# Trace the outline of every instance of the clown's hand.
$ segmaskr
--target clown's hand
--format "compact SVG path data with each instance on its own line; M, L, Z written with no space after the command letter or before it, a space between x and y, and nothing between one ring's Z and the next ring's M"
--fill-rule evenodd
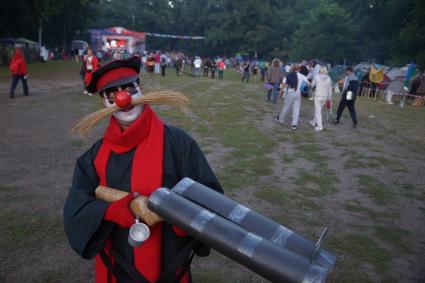
M143 220L147 225L151 227L158 223L162 221L162 219L147 207L148 198L144 196L137 196L139 197L134 197L130 200L129 207L132 213ZM120 200L129 195L133 195L127 192L111 188L104 186L98 186L95 192L96 198L109 202L113 203ZM134 216L132 221L134 224Z
M139 194L131 193L126 196L118 200L111 203L108 207L105 213L104 218L105 220L113 222L124 228L129 228L134 222L135 217L130 208L130 202Z

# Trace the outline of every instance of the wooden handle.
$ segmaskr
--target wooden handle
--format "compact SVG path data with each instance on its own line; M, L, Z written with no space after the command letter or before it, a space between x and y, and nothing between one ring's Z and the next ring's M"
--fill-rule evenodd
M133 213L137 216L141 218L148 226L153 226L163 220L160 217L149 209L147 205L148 203L148 198L145 196L139 196L130 202L130 208ZM104 186L98 186L95 191L96 198L103 200L107 202L113 202L123 198L130 193L123 191L108 187Z

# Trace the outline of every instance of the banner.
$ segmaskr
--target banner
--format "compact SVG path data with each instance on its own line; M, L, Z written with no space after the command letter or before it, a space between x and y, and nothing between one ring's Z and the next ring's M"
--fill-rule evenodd
M381 83L384 79L384 68L382 67L378 69L379 68L376 68L374 64L371 64L370 69L369 76L369 80L374 83Z
M202 40L206 38L202 36L196 36L178 35L161 34L157 33L145 33L146 35L154 37L170 38L181 39L199 40Z
M416 72L415 64L411 63L408 68L408 69L404 82L403 81L404 88L407 92L407 90L409 87L409 83L412 77L415 76Z

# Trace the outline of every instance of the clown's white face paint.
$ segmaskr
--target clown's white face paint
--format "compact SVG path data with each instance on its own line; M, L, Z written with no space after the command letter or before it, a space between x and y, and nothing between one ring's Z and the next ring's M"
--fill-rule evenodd
M113 113L114 116L124 129L128 127L140 116L143 111L143 104L138 104L140 105L135 105L129 110L120 110ZM137 93L136 93L131 96L133 103L136 98L141 96L142 95L141 91L139 87L137 87ZM110 103L108 99L104 99L104 103L105 107L110 107L114 106L114 102L113 104Z

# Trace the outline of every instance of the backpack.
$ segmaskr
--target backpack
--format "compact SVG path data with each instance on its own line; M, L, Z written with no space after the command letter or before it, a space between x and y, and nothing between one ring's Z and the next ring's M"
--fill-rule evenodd
M304 80L301 85L300 90L301 94L305 97L308 97L309 92L309 88L308 85Z

